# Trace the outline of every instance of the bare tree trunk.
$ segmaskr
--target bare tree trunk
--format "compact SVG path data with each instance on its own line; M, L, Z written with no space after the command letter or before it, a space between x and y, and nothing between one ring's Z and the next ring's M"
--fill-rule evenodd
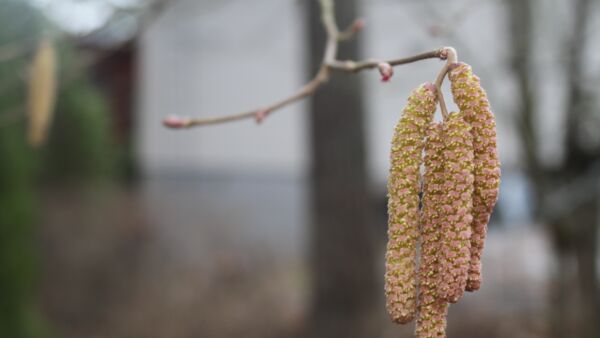
M597 199L592 199L558 221L549 225L554 239L554 249L556 256L556 269L551 292L550 326L552 337L560 338L575 337L591 338L596 337L600 331L600 325L597 319L600 318L600 301L598 285L596 278L597 273L596 262L598 220Z
M554 249L556 267L555 274L552 279L552 283L550 287L550 299L548 313L548 318L550 333L550 337L557 338L565 338L570 337L570 331L569 308L568 306L570 278L569 273L569 254L563 251Z
M313 292L309 328L309 337L329 337L360 338L377 336L379 331L374 315L379 293L382 288L376 277L375 255L376 251L375 230L370 221L372 215L367 180L363 123L363 99L360 78L350 74L335 74L330 83L320 90L311 101L312 157L312 183L313 219L311 243L312 287ZM311 76L321 64L325 40L325 32L321 25L318 1L308 1L308 33L310 48L310 64ZM357 0L337 1L336 16L342 26L356 18ZM359 59L359 44L355 41L340 45L341 58Z
M567 155L563 172L568 177L578 177L584 175L595 163L599 154L598 150L587 149L585 140L580 137L582 125L586 123L592 101L586 87L584 79L586 74L584 55L589 45L588 29L594 0L577 0L572 2L574 7L574 24L572 36L567 41L566 50L570 51L566 69L568 81L567 102L567 130L566 143ZM594 185L592 198L575 210L569 218L573 244L572 248L577 261L577 273L581 304L581 315L578 326L582 337L597 337L600 333L600 292L597 277L596 259L598 231L598 196L597 185Z
M598 152L589 151L580 139L580 126L589 110L589 100L583 80L585 73L583 56L589 40L585 32L593 0L576 0L572 2L574 10L574 25L572 35L567 40L568 62L557 66L563 66L568 78L565 88L567 95L567 116L565 146L567 152L566 160L557 168L550 169L541 165L537 156L536 128L534 124L535 96L530 77L532 47L535 43L532 28L535 18L532 0L509 0L509 23L513 53L513 67L520 93L521 106L515 120L523 145L527 174L534 185L539 202L548 193L554 193L561 183L572 182L584 176L597 159ZM574 210L548 223L548 230L553 238L557 267L552 285L548 318L552 338L578 337L596 337L600 332L600 293L596 275L596 258L598 230L598 193L594 190L594 196ZM546 206L538 204L539 214L543 218ZM576 268L571 267L573 262L577 264ZM578 289L580 297L572 297L577 294ZM564 203L569 203L568 195Z
M596 279L597 273L596 260L598 227L598 200L594 199L585 204L575 213L571 219L571 226L578 230L575 239L576 244L574 248L577 265L578 285L580 293L582 315L580 319L580 323L581 337L598 337L600 334L600 295L598 283Z

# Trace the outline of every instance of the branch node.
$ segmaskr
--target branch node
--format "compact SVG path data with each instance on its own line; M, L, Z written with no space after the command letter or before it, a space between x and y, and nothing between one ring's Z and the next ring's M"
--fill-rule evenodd
M269 110L265 108L258 110L255 114L255 120L257 124L261 124L269 114Z

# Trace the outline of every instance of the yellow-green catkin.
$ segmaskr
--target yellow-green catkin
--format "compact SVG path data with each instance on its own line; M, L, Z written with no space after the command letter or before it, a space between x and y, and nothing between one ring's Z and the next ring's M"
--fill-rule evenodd
M440 207L443 203L444 197L444 165L443 156L444 144L441 123L433 123L428 130L425 147L425 172L423 182L423 190L421 220L421 247L420 252L418 308L416 334L420 338L434 338L445 337L446 319L448 308L448 303L439 297L437 291L440 266L439 260L441 252Z
M457 63L451 67L449 78L454 99L465 119L472 126L471 133L473 137L474 157L474 181L473 216L471 242L471 256L468 281L466 287L466 291L477 291L481 285L481 258L487 230L487 226L498 196L500 180L500 164L497 153L496 132L496 123L485 91L481 86L479 78L473 74L471 67L464 63Z
M40 43L36 52L29 71L28 92L28 101L27 105L29 122L28 131L28 139L30 144L35 147L42 145L46 141L49 126L51 122L53 114L56 92L56 55L52 42L47 39L43 39Z
M388 240L386 256L385 290L386 294L386 304L389 315L394 322L404 324L414 319L416 312L416 252L419 233L419 211L420 169L426 131L432 120L436 106L436 89L432 84L424 84L412 92L404 109L403 114L395 128L390 158L391 163L388 181Z
M440 267L438 289L439 297L451 303L457 302L464 293L466 285L470 263L470 253L473 193L473 147L471 131L471 126L463 118L462 113L451 113L443 124L443 134L444 148L443 153L444 181L441 186L442 202L438 205L440 216L440 225L441 247L439 254Z

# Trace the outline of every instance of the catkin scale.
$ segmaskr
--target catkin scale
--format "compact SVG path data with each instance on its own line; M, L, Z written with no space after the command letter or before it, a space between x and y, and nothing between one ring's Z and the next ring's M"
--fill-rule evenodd
M416 333L419 338L445 337L446 319L449 304L444 300L440 299L437 293L437 287L439 275L439 258L441 249L440 212L439 208L444 198L443 192L444 174L443 154L444 146L441 123L433 123L428 130L425 147L425 171L423 179L423 192L421 218L421 244L420 255L418 309Z
M388 240L386 256L385 290L386 294L386 306L391 319L395 322L403 324L414 319L416 312L416 251L419 232L419 212L420 168L426 131L433 117L437 103L435 87L431 84L424 84L412 92L404 109L403 114L395 128L390 157L390 172L388 180Z
M479 289L481 284L481 258L489 220L498 196L500 179L500 164L497 152L495 120L485 91L481 86L479 78L473 74L471 67L463 62L452 65L449 75L454 100L468 123L472 125L471 133L473 137L474 159L474 178L473 215L471 243L471 254L468 280L466 287L466 291L475 291Z
M462 113L451 113L443 125L443 133L444 147L442 153L444 176L441 188L443 196L439 204L440 222L441 250L439 256L440 271L438 281L438 294L440 298L452 303L456 303L465 291L470 263L470 248L472 215L473 173L473 147L471 131L471 126L464 119Z

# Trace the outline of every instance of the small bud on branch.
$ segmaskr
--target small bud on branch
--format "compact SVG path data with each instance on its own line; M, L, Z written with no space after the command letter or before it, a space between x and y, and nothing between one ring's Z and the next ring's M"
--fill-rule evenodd
M257 124L258 124L262 123L267 116L269 111L266 109L261 109L257 111L255 115L255 120Z
M381 75L381 81L384 82L389 82L389 81L393 75L393 69L391 65L386 62L382 62L378 64L378 69Z
M186 128L189 126L189 119L187 118L183 118L179 116L175 115L170 115L163 120L163 125L169 128L175 129L179 129Z
M356 33L361 31L365 26L365 20L361 18L359 18L354 21L352 25L352 30Z

